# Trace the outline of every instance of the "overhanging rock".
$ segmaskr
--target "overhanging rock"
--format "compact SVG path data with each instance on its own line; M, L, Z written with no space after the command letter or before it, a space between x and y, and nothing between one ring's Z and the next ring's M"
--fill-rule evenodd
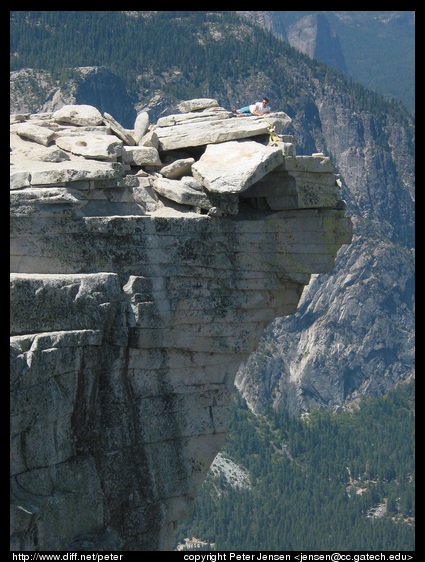
M141 147L154 130L160 140L151 164L143 165L124 147L127 137L132 148L140 135L132 131L119 131L124 148L90 160L70 149L79 141L64 143L58 152L54 139L67 135L66 126L86 141L93 123L83 121L88 109L68 106L60 112L60 122L51 114L26 116L26 121L54 132L46 148L46 135L21 138L15 125L22 117L11 120L11 551L56 550L171 550L175 526L189 513L210 466L225 441L234 379L241 362L254 351L264 329L275 317L293 314L312 274L332 272L338 250L352 239L352 224L345 214L330 160L322 155L297 158L291 137L270 143L267 123L261 118L235 118L211 99L183 103L181 113L166 119L179 125L149 126L138 142ZM166 179L159 171L182 159L188 164L181 179ZM101 134L114 135L119 128L107 114ZM234 157L248 148L252 156L239 169ZM223 161L215 168L209 156L220 154ZM43 150L32 150L40 137ZM95 145L109 151L107 142ZM92 134L99 135L98 123Z
M197 162L193 164L192 169L193 177L203 184L209 192L224 193L240 193L261 179L283 162L284 158L282 150L279 146L266 146L254 141L230 141L207 145L205 152Z

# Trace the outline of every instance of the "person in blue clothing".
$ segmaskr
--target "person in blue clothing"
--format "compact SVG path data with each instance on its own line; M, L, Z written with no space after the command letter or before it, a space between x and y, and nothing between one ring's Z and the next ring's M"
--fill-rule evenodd
M255 115L253 116L261 116L265 114L270 113L271 110L268 104L269 101L267 97L263 97L262 101L235 110L236 116L238 117Z

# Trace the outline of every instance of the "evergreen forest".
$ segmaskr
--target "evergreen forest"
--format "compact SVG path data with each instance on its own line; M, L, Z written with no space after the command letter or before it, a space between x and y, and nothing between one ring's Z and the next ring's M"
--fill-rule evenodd
M10 71L28 68L48 71L62 85L73 79L76 67L93 66L104 66L122 79L131 97L147 102L156 91L175 101L204 97L218 99L221 105L230 109L248 103L250 98L240 97L238 90L248 79L259 94L272 96L274 111L286 111L290 117L315 92L310 89L332 82L339 91L355 98L360 110L373 112L377 116L387 113L403 117L407 109L397 100L386 100L383 96L356 83L330 67L294 49L285 41L276 39L272 34L246 21L231 11L140 11L136 12L112 11L10 11ZM308 78L312 73L316 87Z
M205 542L204 550L235 551L415 551L415 441L414 382L400 385L382 398L363 398L356 409L334 413L321 410L295 417L271 412L255 417L237 391L234 395L231 422L223 454L249 471L251 487L231 486L223 475L212 476L211 471L195 503L194 514L179 527L176 534L176 545L194 537Z

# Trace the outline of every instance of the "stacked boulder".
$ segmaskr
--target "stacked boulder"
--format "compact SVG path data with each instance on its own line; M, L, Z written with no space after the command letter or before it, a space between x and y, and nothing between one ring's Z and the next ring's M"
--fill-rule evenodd
M267 118L257 117L238 119L230 112L218 106L217 100L198 99L182 102L179 107L181 113L160 118L156 124L150 124L148 113L142 112L137 116L133 130L124 129L109 113L101 114L95 107L86 105L67 105L52 113L40 114L15 114L11 116L11 176L12 202L21 205L24 198L40 194L26 190L43 188L43 202L72 202L83 212L89 214L104 201L117 203L109 206L110 213L118 209L118 201L124 205L119 213L142 214L161 211L164 207L170 206L182 212L195 210L212 215L237 214L241 194L273 169L282 164L284 155L295 157L294 139L289 135L281 135L279 142L270 142L270 130L281 130L290 125L291 119L283 112L269 114ZM76 189L78 193L72 198L68 190L61 192L60 187ZM49 186L55 186L53 192L48 190Z

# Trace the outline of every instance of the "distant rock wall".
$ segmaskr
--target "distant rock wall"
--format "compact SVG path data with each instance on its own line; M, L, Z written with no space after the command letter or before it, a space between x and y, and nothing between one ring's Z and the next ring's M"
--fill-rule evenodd
M330 161L322 155L296 157L293 139L278 132L291 120L284 114L272 114L266 118L237 118L210 99L184 101L179 113L151 126L146 115L138 115L133 130L124 129L108 114L100 115L92 106L67 106L52 114L11 116L11 550L29 551L46 550L171 550L175 526L189 514L209 467L225 442L229 419L229 402L238 367L254 351L264 328L276 317L293 314L312 273L331 272L338 249L352 240L352 221L344 216L344 206Z
M10 112L14 114L29 112L34 113L43 113L56 111L66 104L89 104L98 108L102 113L108 112L125 127L132 127L136 116L134 102L128 93L122 79L103 66L86 66L69 69L69 77L65 80L54 79L50 71L30 68L21 69L10 73Z

